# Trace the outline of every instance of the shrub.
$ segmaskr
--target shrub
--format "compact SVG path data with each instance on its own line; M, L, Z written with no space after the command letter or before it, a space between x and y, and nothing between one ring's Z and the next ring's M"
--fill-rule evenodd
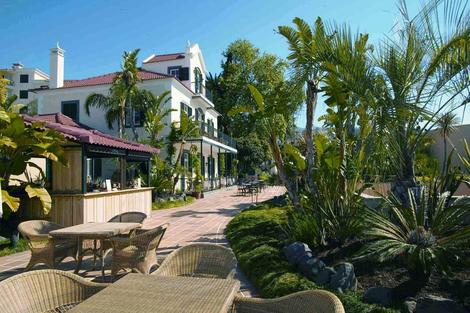
M405 257L410 275L413 280L425 283L433 270L437 269L444 274L449 274L449 264L451 260L456 259L462 252L461 248L470 238L470 226L462 225L463 218L470 213L470 204L460 201L451 202L450 194L447 192L434 197L433 192L428 192L423 188L417 197L409 188L406 204L393 196L385 200L383 211L368 210L366 217L369 226L365 233L374 239L361 253L360 258L371 257L383 262L401 257Z
M170 200L165 201L161 202L154 202L152 206L152 210L167 209L182 206L189 204L193 202L194 202L195 198L191 196L186 196L186 200L181 200L179 199L170 201Z
M252 208L248 209L237 215L227 226L225 233L238 260L241 269L259 291L262 297L270 298L279 297L299 291L319 288L313 282L302 276L289 264L282 251L282 247L289 242L288 229L288 214L292 212L290 206L280 206L273 203L264 203ZM361 302L362 294L358 292L350 292L346 294L337 294L348 313L396 313L397 311L380 307L375 305L366 304Z

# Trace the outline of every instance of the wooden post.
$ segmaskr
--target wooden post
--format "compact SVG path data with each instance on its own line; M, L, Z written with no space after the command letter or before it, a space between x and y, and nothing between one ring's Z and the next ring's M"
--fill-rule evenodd
M127 181L126 183L126 159L123 155L123 157L120 157L120 168L121 174L120 172L121 184L121 190L127 189L125 188L127 187L126 185Z
M87 158L86 145L82 145L81 147L82 159L81 165L82 169L81 173L82 177L82 192L84 195L87 191Z

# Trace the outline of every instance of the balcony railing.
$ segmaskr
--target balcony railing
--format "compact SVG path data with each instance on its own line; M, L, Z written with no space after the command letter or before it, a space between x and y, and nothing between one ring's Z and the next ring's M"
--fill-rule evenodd
M200 122L200 128L203 136L205 136L234 148L236 147L236 141L231 137L221 131L220 131L211 125L204 122Z

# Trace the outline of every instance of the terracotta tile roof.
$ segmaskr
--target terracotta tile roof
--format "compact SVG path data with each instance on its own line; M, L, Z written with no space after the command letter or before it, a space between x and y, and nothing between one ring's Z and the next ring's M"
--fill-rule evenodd
M160 62L165 61L181 59L185 57L184 53L182 52L180 53L165 54L159 55L155 55L150 59L145 62L146 63Z
M100 85L111 84L118 73L119 72L114 72L98 76L77 80L64 80L64 86L60 88L70 88L88 86ZM173 76L164 74L153 72L141 69L140 68L138 74L141 80L146 80L163 79L168 78Z
M44 126L48 128L54 129L63 134L66 139L75 142L102 146L148 153L155 154L159 153L160 150L146 145L119 138L106 134L75 121L69 117L61 113L55 113L53 114L48 114L32 116L23 115L24 120L28 124L35 122L45 122Z

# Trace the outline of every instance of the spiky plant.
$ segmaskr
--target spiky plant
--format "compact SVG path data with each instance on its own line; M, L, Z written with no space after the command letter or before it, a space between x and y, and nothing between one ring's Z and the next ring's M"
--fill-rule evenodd
M381 210L367 210L365 215L367 226L365 233L373 239L360 254L359 258L371 257L381 262L402 257L405 259L410 278L418 283L426 283L434 269L446 275L450 273L450 261L458 259L464 245L470 237L470 226L463 224L463 218L470 213L470 205L461 201L451 201L449 192L439 193L437 202L431 200L432 196L423 188L417 195L411 187L408 191L409 200L405 205L393 195L385 199L384 205Z

